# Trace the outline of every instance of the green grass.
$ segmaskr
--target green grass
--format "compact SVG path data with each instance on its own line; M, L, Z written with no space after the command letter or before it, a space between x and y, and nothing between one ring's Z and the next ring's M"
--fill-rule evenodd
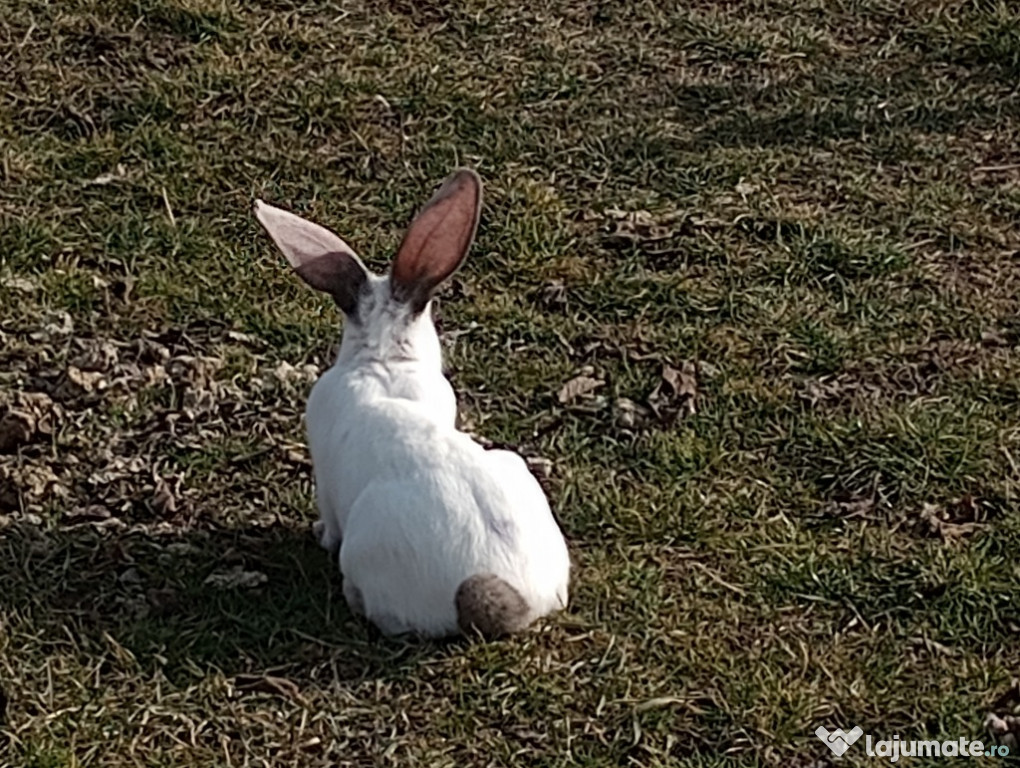
M1008 2L758 0L742 4L426 3L187 0L0 1L0 411L28 412L35 430L0 456L0 695L0 766L707 765L810 765L832 760L813 730L857 723L876 738L984 738L984 715L1016 706L1000 698L1020 671L1020 514L1020 154L1020 21ZM528 634L493 644L387 641L346 611L337 569L312 541L313 498L301 417L310 379L330 363L340 327L336 310L290 275L249 213L257 195L338 229L376 269L383 269L412 213L454 165L473 165L487 184L478 243L436 307L464 422L486 438L552 461L547 486L575 562L571 607ZM663 365L698 371L694 414L662 382ZM581 368L604 382L591 399L562 404L556 394ZM206 579L238 571L262 575L256 587L219 588ZM658 404L665 416L626 420L627 401ZM865 762L858 745L844 759Z

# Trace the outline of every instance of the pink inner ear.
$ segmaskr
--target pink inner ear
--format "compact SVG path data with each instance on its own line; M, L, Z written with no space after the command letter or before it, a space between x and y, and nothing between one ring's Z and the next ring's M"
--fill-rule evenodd
M481 195L481 182L473 171L462 169L449 178L413 222L401 245L391 269L391 280L404 291L412 295L427 294L455 271L463 260L474 237L480 209Z
M333 231L297 215L268 204L260 200L256 200L254 210L257 219L286 257L293 267L297 268L307 261L317 259L323 255L332 252L354 254L353 249Z

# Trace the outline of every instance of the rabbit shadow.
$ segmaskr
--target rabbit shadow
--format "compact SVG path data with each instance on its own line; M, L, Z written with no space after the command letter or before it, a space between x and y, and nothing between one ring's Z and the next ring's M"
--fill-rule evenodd
M298 684L351 683L404 676L430 659L456 651L457 641L428 642L409 638L387 638L350 612L342 596L341 579L335 559L320 548L307 529L279 525L267 528L196 530L168 533L86 526L48 530L28 525L11 525L0 534L0 609L12 641L7 651L17 657L19 633L38 654L38 644L65 647L70 637L81 652L93 655L127 652L141 668L156 670L172 681L215 670L227 676L270 675L285 677Z

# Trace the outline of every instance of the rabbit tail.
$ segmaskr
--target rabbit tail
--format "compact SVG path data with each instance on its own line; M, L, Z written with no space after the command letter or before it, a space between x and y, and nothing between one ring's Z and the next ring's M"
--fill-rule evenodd
M491 638L516 632L526 627L530 622L530 608L520 592L503 579L490 573L473 575L460 584L456 594L458 625L465 634L480 632L483 637Z

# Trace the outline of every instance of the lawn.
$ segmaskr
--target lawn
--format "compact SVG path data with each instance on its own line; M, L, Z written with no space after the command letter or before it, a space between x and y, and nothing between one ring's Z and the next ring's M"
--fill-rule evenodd
M330 2L207 0L0 0L0 574L0 767L175 766L805 766L833 761L814 729L858 726L876 738L986 739L985 716L1020 712L1020 292L1020 17L1009 3L869 0L660 3ZM523 635L492 643L389 641L347 612L337 568L312 539L313 491L301 417L310 382L331 362L341 327L337 309L294 277L250 214L256 196L337 229L378 272L384 270L412 214L456 165L477 168L487 187L477 244L435 307L464 426L482 439L521 450L547 487L574 561L570 607ZM864 746L852 746L843 761L865 763Z

